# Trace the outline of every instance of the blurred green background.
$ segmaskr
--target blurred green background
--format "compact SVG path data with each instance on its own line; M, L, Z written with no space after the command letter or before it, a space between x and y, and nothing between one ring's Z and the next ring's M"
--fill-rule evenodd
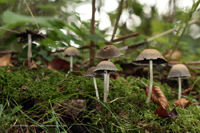
M49 62L56 56L62 57L62 53L52 54L48 52L60 49L64 49L68 46L74 46L78 48L90 45L91 40L99 46L94 47L95 55L99 49L105 45L103 41L110 41L118 13L121 0L96 0L95 25L95 35L90 34L92 7L92 0L27 0L27 2L30 7L42 33L49 36L41 41L33 42L33 58L38 61L45 60ZM119 48L125 46L137 44L143 42L145 40L172 28L176 27L195 19L199 20L199 12L198 3L192 3L195 1L189 0L165 0L161 1L157 0L148 1L142 0L124 0L122 9L122 13L119 21L115 38L132 33L138 32L141 34L136 37L131 37L119 42L112 44ZM194 61L200 59L199 53L200 51L199 45L200 31L199 22L188 24L183 35L181 35L184 28L182 28L178 34L176 30L152 41L141 49L135 49L131 52L124 55L120 60L130 63L134 60L140 51L144 48L154 48L158 50L163 54L168 50L177 48L182 54L184 61ZM36 25L26 5L23 0L0 0L0 27L24 33L25 29L37 30ZM0 51L7 51L9 50L17 52L17 59L24 62L27 58L27 44L17 44L18 39L13 32L10 32L0 29ZM74 61L81 62L85 59L90 59L89 49L79 49L82 57Z

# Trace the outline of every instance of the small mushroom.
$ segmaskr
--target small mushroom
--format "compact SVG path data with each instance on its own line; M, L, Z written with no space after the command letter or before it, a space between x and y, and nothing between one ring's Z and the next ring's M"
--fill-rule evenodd
M96 67L94 70L94 72L95 74L104 73L104 102L107 103L107 99L109 91L109 86L107 86L107 78L106 78L108 74L116 71L119 71L113 63L109 61L101 61ZM109 81L108 79L108 83L109 85Z
M66 57L70 57L70 71L74 70L73 69L73 56L79 56L80 54L78 50L74 47L68 47L64 52L64 56Z
M99 77L103 76L99 74L95 75L94 72L93 72L96 67L92 67L88 69L84 76L86 78L93 78L95 88L96 94L97 99L99 99L99 95L97 86L96 82L96 78L94 77Z
M103 47L95 57L95 58L108 59L112 58L116 58L122 55L125 55L119 51L115 46L111 45L107 45Z
M191 77L191 76L188 69L185 65L181 64L177 64L173 66L170 70L169 75L168 73L168 78L175 79L179 78L178 79L179 88L178 99L181 99L181 77L182 79L186 78Z
M116 46L111 45L107 45L103 47L95 57L95 58L106 59L109 61L110 61L110 58L116 58L121 56L124 55L124 54L119 51L118 48L114 47ZM108 72L106 79L104 80L106 80L105 85L106 83L108 88L109 86L109 74Z
M163 56L158 51L154 49L146 49L142 51L134 61L132 61L132 63L138 65L138 64L143 65L148 65L149 63L150 69L150 85L148 95L146 101L146 103L149 103L150 101L151 96L152 92L153 82L153 64L162 64L167 62Z

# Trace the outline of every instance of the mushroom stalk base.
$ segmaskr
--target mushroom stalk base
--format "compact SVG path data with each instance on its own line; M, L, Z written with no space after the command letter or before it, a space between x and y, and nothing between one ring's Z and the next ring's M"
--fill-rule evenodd
M181 99L181 77L178 77L178 81L179 87L178 99Z
M95 88L96 94L97 99L99 99L99 95L97 86L96 82L96 78L94 76L93 79Z
M104 78L104 102L107 103L107 93L108 95L107 90L107 71L105 71Z
M153 61L151 60L149 61L150 71L150 83L148 95L146 101L146 103L149 103L150 101L151 96L152 92L153 84Z
M70 71L73 71L73 56L70 56Z
M32 41L31 34L28 34L28 69L30 69L31 60L32 56L32 50L31 49L32 45Z

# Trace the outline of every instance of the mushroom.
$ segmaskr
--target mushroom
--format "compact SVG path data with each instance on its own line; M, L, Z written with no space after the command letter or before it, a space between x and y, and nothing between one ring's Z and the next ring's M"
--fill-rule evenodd
M119 51L115 46L111 45L107 45L103 47L95 57L95 58L106 59L109 61L110 61L110 58L116 58L122 55L125 55ZM107 77L104 78L106 78L105 80L106 82L104 83L108 85L106 86L109 87L109 73L107 73Z
M116 71L119 71L113 63L109 61L101 61L96 67L94 70L94 72L95 74L104 73L104 102L107 103L107 99L109 91L109 86L107 86L106 82L107 78L106 78L108 74Z
M32 55L32 51L31 49L32 45L32 41L37 41L45 38L48 36L46 36L41 33L38 32L40 31L36 31L28 30L26 28L26 32L23 32L16 34L16 38L17 37L21 38L18 40L18 43L24 43L28 42L28 56L27 54L28 58L28 69L32 68L31 67L30 64L31 66Z
M70 57L70 71L74 70L73 69L73 56L79 56L80 54L78 50L74 47L68 47L64 52L64 56L66 57Z
M134 61L132 61L132 63L138 65L138 64L143 65L148 65L149 63L150 69L150 85L148 95L146 101L146 103L149 103L150 101L151 96L152 92L153 82L153 63L156 64L162 64L167 62L163 56L158 51L154 49L146 49L142 51Z
M96 67L92 67L88 69L84 76L86 78L93 78L95 88L96 94L97 99L99 99L99 95L97 86L96 82L96 78L94 77L99 77L103 76L99 74L95 75L94 72L93 72Z
M96 58L104 59L108 59L109 60L111 58L116 58L122 55L125 55L119 51L115 46L111 45L107 45L103 47L95 57Z
M177 64L173 66L171 67L173 68L171 68L167 78L175 79L179 78L178 79L179 88L178 99L181 99L181 77L182 79L186 78L191 77L191 76L188 69L185 65L181 64Z

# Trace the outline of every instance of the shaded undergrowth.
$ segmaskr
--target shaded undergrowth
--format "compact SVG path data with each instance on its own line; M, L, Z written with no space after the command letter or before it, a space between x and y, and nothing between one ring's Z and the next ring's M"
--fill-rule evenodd
M6 132L23 132L27 131L32 132L39 132L43 131L50 132L92 132L90 133L99 132L141 132L145 131L162 132L200 132L200 123L199 106L190 106L185 109L177 108L177 112L179 113L179 117L174 120L170 118L161 118L154 114L154 113L158 106L152 102L145 104L146 96L143 90L145 87L140 81L140 79L130 76L125 79L121 77L115 80L110 79L110 88L108 100L108 103L103 103L100 99L100 101L95 98L95 91L92 79L86 79L83 77L84 73L79 71L68 73L51 70L44 68L40 68L36 71L29 71L23 67L12 68L12 72L8 72L6 67L0 67L0 95L1 97L0 124L3 125L0 130ZM154 84L160 87L167 98L170 106L167 110L169 112L174 108L173 101L178 97L170 92L171 88L166 84L162 84L159 82L154 82ZM73 107L69 102L71 100L77 100L82 98L86 103L86 108ZM103 99L103 79L97 79L97 85L99 90L100 98ZM26 127L17 127L18 124L25 125L30 125ZM150 82L146 79L142 79L146 84ZM100 106L96 106L98 102Z

